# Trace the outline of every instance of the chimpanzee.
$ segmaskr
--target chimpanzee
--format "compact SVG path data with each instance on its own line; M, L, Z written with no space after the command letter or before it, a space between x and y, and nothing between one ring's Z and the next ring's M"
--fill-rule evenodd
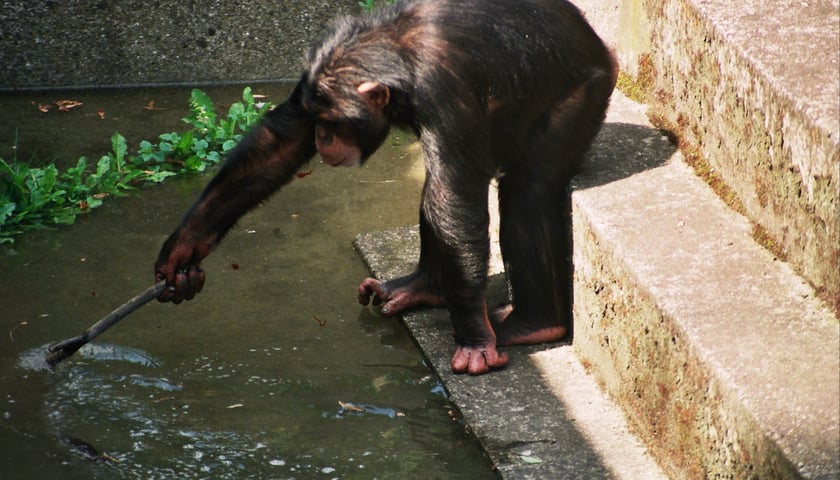
M391 315L420 306L446 306L451 316L457 348L452 359L452 371L479 374L505 366L509 359L496 346L540 343L562 339L570 328L567 220L564 216L569 178L602 124L616 77L616 66L611 54L574 5L562 0L403 0L371 16L338 20L306 56L303 75L288 100L267 113L259 125L236 147L163 247L155 266L155 276L170 285L158 299L177 303L193 298L206 281L199 264L243 214L293 178L296 171L318 152L327 165L361 165L382 143L393 124L413 130L420 138L426 173L420 208L421 253L417 271L405 277L385 282L368 278L357 288L360 304L385 302L381 313ZM498 179L501 245L513 303L489 310L485 296L489 250L488 184Z

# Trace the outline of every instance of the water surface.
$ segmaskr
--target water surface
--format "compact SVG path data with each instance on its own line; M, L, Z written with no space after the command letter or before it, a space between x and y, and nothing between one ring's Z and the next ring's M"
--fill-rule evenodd
M17 479L362 478L496 478L476 441L470 436L399 320L381 317L356 303L355 285L368 274L350 244L356 233L416 223L422 169L413 139L397 131L363 169L338 169L323 165L316 159L303 170L312 174L296 180L242 220L204 265L209 277L205 289L196 300L179 305L152 303L132 314L50 373L34 369L31 360L49 343L75 335L152 282L152 265L160 246L210 177L179 178L160 186L142 188L79 219L73 226L23 235L13 246L0 248L0 477ZM133 151L140 139L181 128L179 118L186 114L187 89L157 89L142 91L40 93L0 96L0 157L33 155L72 165L80 154L95 159L107 149L114 130L125 134ZM63 97L79 97L86 105L67 114L37 112L36 103ZM207 89L218 104L235 102L241 89ZM285 97L286 86L256 88L276 102ZM154 100L157 110L142 109Z

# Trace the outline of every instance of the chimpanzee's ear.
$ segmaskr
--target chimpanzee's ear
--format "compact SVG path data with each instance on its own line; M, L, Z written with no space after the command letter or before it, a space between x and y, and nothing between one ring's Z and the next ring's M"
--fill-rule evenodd
M357 88L358 93L364 97L369 106L373 109L381 111L389 102L390 98L390 93L387 85L373 81L361 83Z

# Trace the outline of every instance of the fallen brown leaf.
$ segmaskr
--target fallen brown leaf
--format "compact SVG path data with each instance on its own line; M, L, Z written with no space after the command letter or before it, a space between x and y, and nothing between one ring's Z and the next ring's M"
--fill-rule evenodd
M71 109L79 107L83 105L83 103L75 100L58 100L53 103L58 107L59 112L69 112Z
M340 401L338 401L338 403L343 409L355 412L365 412L365 409L362 407L351 403L347 403Z

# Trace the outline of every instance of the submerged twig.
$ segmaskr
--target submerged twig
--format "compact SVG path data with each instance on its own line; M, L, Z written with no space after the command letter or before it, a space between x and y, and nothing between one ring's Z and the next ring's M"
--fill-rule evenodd
M9 331L9 336L11 341L13 342L15 341L13 335L14 331L19 327L28 325L28 321L23 321L12 327Z

